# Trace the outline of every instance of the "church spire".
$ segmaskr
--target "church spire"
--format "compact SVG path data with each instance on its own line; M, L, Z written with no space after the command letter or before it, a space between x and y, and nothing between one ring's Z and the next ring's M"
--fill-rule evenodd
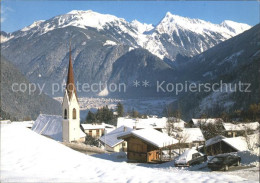
M71 44L70 42L69 58L69 64L68 71L67 82L66 89L68 93L69 98L70 100L74 91L75 94L77 98L76 92L76 89L74 79L73 67L71 53Z

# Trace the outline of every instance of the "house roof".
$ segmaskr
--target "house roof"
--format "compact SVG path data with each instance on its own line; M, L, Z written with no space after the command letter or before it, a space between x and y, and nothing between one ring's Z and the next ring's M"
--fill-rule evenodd
M34 121L13 121L12 124L23 126L28 128L32 128L32 127L34 123Z
M183 136L187 138L186 141L186 142L191 143L189 142L200 141L205 141L205 139L200 128L184 128L183 131Z
M214 144L218 143L219 142L223 140L221 139L227 138L221 135L218 135L214 137L209 139L205 142L205 145L206 147L211 145Z
M257 130L259 127L259 123L257 122L253 122L249 123L236 123L238 124L230 123L223 123L223 126L226 131L243 131L248 129L249 131L249 129L252 130Z
M55 140L60 141L62 141L62 116L54 115L52 115L40 114L34 123L32 127L32 130L39 134L44 135L50 137ZM86 136L85 133L80 130L80 137L84 137Z
M105 129L105 126L102 124L81 124L84 130L100 129Z
M235 137L233 138L226 138L222 139L224 142L228 144L232 147L238 151L243 151L248 150L248 147L245 137Z
M144 141L149 143L159 148L161 148L165 146L167 146L178 143L179 142L175 139L171 137L164 133L160 132L157 130L150 128L145 128L147 129L135 130L131 131L118 137L119 138L126 138L130 136L134 136L143 140Z
M134 129L124 126L119 126L121 127L117 128L114 130L106 134L99 138L100 141L107 145L111 147L114 147L119 144L123 142L125 140L119 139L117 138L121 135L123 135L133 130Z
M132 118L120 117L117 121L117 127L123 126L123 125L128 127L133 128L135 125L137 129L152 128L158 128L162 129L166 127L167 119L166 117L160 118L153 117L145 119L136 119Z
M191 120L194 124L196 126L200 125L198 124L200 123L207 124L212 123L210 124L215 124L217 122L223 122L222 118L206 118L196 119L192 118Z

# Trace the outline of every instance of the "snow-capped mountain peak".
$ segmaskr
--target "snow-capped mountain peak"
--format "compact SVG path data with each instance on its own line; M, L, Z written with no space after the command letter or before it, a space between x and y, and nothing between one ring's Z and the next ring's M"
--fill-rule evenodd
M156 30L160 33L166 33L171 35L174 31L178 31L178 29L182 29L191 31L198 34L204 34L210 32L216 32L221 34L224 33L226 38L229 38L243 32L244 31L252 27L246 24L240 23L239 23L227 20L223 22L220 24L215 24L199 19L193 19L172 14L173 13L167 12L165 16L156 27Z
M219 25L226 28L230 30L230 31L236 33L234 34L239 34L245 31L246 30L251 28L251 26L247 24L235 22L230 20L226 20L224 21Z

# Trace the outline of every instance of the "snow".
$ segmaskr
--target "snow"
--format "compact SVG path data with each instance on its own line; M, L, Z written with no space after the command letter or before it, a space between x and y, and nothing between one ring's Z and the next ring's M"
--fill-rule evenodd
M107 145L111 147L114 147L119 144L123 142L125 140L119 139L118 138L119 136L124 134L133 130L133 129L123 126L122 126L118 128L117 128L114 130L106 134L99 138L100 141Z
M160 132L157 130L150 128L145 128L147 129L138 130L134 130L127 133L119 136L119 138L123 138L127 136L131 136L132 135L141 139L159 148L163 148L162 147L178 143L179 142L175 139L171 137L164 133Z
M117 45L117 43L113 41L109 40L105 40L107 41L102 45L104 46L111 45L112 46Z
M136 126L136 129L149 128L158 128L162 129L166 127L167 119L166 117L159 118L155 117L149 117L146 119L138 119L123 117L119 117L117 121L117 127L123 126L121 125L127 126L131 128L135 128L133 127Z
M12 124L19 125L29 128L33 128L32 127L34 123L34 121L13 121Z
M62 120L63 120L62 116L54 115L52 115L40 114L34 123L31 130L37 133L51 138L57 141L62 141ZM84 137L86 136L85 133L80 130L80 137Z
M259 123L257 122L251 122L249 123L240 123L236 124L232 123L223 123L223 126L226 131L236 131L251 130L257 130L259 127Z
M108 161L86 155L73 150L63 145L58 142L40 135L26 128L10 124L5 125L1 125L1 182L130 182L195 182L199 183L202 182L206 183L215 182L254 182L238 176L214 173L191 172L173 169L167 169L165 170L141 167L131 164Z
M235 149L239 151L243 151L248 150L248 145L246 141L245 137L236 137L232 138L225 138L221 140L223 141L231 146Z

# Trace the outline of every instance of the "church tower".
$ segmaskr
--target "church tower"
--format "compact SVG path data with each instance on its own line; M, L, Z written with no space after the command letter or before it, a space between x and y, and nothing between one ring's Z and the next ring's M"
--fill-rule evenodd
M71 55L71 47L70 45L69 59L69 63L67 80L65 92L62 105L62 115L63 119L62 124L62 133L63 142L67 142L78 141L80 138L80 111L76 90L74 79L73 67Z

